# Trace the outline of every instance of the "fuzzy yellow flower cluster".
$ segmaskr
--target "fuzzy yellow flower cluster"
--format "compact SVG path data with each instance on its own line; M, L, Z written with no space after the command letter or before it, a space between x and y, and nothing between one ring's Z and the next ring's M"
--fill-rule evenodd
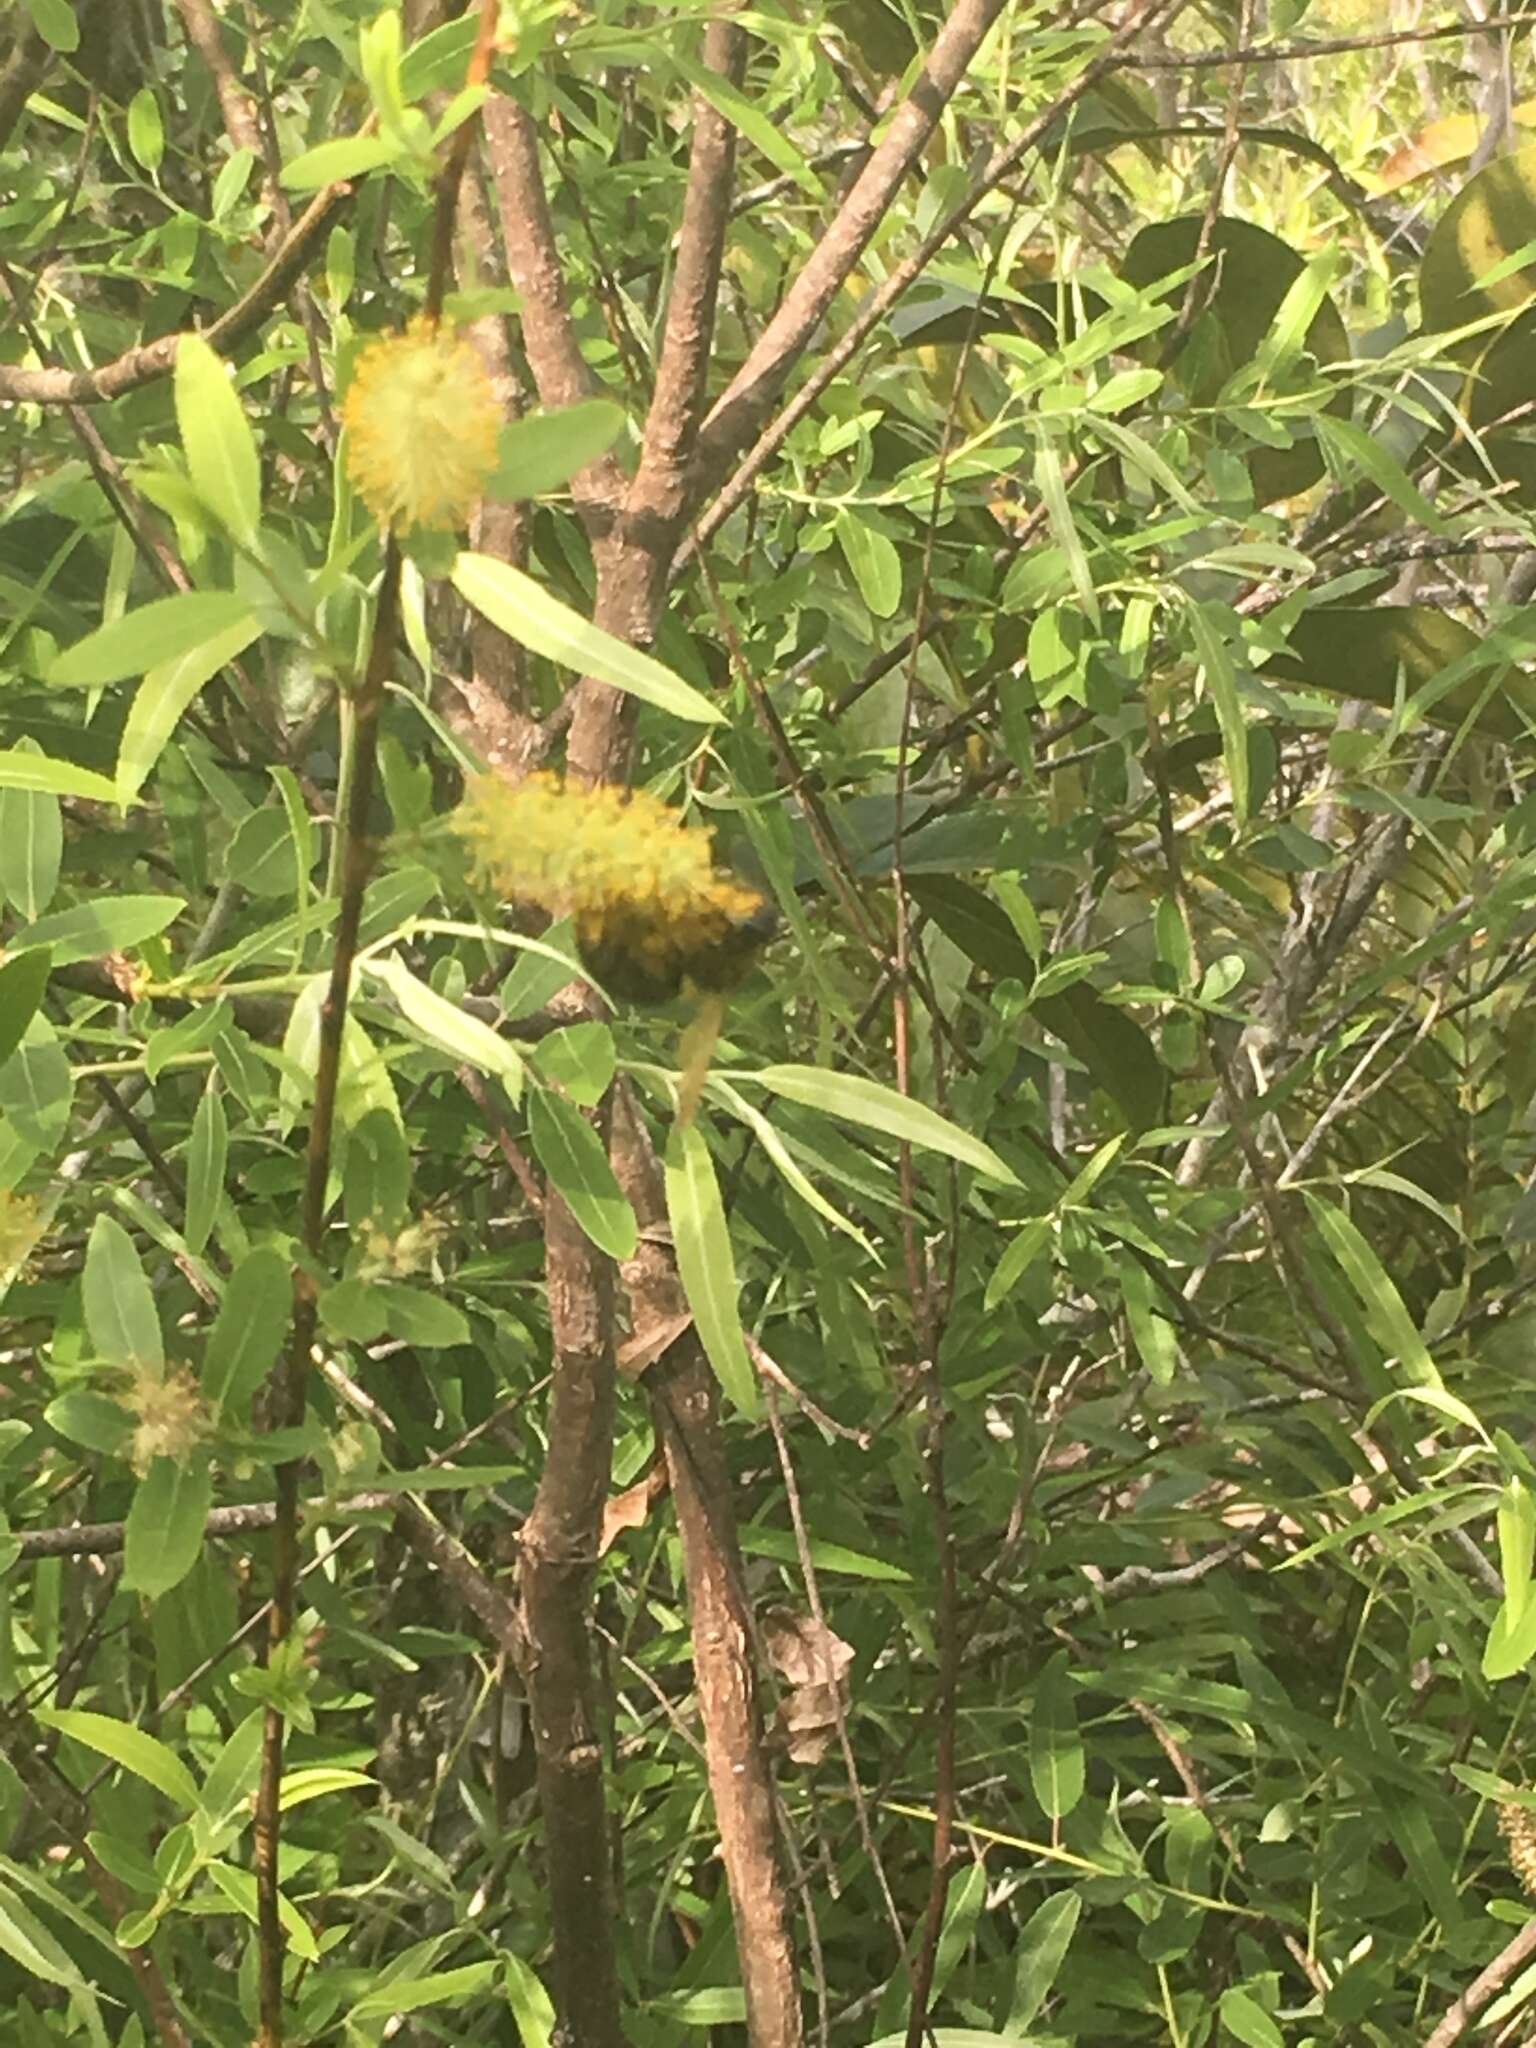
M359 356L344 406L348 475L376 519L385 527L451 529L465 525L496 466L502 418L489 374L474 348L448 325L419 316L403 331L376 338Z
M0 1190L0 1280L9 1279L22 1272L45 1227L45 1219L36 1198Z
M490 776L471 782L455 824L469 846L478 878L507 896L573 919L583 958L599 981L614 993L644 1002L666 1001L686 984L709 990L731 987L771 928L771 917L761 895L714 866L711 833L688 829L669 806L645 792L610 788L570 789L548 774L534 774L515 786Z
M118 1397L135 1419L130 1455L134 1470L142 1477L157 1457L169 1457L183 1464L212 1430L212 1419L191 1369L174 1366L164 1370L144 1368L136 1372L128 1388Z
M1505 1840L1511 1869L1527 1893L1536 1896L1536 1812L1521 1806L1506 1804L1498 1808L1498 1827Z

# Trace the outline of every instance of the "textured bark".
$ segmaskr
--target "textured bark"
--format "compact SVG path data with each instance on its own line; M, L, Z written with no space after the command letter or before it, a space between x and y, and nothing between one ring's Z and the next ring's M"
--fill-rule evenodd
M664 1194L654 1150L627 1089L620 1087L614 1110L613 1164L643 1231L635 1257L622 1268L637 1340L652 1328L681 1325L681 1333L644 1376L676 1508L692 1622L696 1683L705 1736L707 1767L733 1911L751 2048L800 2048L803 2018L788 1893L778 1855L773 1782L754 1680L751 1621L746 1602L729 1469L718 1424L715 1381L687 1312L672 1252L650 1232L666 1222Z
M614 1937L615 1911L596 1682L587 1620L610 1470L614 1401L612 1269L582 1233L553 1187L546 1199L547 1282L555 1355L545 1470L520 1542L519 1595L525 1645L523 1664L535 1739L554 1945L555 2001L572 2048L623 2048Z

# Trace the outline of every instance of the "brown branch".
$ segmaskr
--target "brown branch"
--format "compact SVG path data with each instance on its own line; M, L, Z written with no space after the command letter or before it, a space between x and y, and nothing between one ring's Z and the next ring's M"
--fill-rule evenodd
M78 1857L108 1921L114 1928L128 1911L129 1899L119 1882L102 1864L87 1843L89 1817L84 1795L42 1756L31 1751L23 1740L9 1744L6 1755L40 1812L66 1837ZM157 1957L158 1942L151 1941L127 1950L127 1957L161 2048L193 2048L193 2041L181 2018Z
M219 24L209 0L175 0L189 42L196 49L213 78L226 132L236 149L246 149L259 158L261 154L260 136L252 103L242 89L222 39Z
M1445 40L1490 35L1536 24L1536 12L1527 11L1441 25L1280 44L1241 45L1223 51L1199 54L1161 51L1140 51L1118 55L1113 68L1133 67L1139 70L1199 71L1253 63L1278 63L1306 61L1334 55Z
M897 109L847 197L783 299L778 310L709 414L700 437L699 460L704 478L716 478L758 430L794 367L870 242L1002 8L1003 0L957 0L906 100Z
M717 302L735 166L736 130L702 93L694 93L692 150L669 305L643 441L643 456L629 499L629 508L647 508L682 491L682 474L698 432ZM708 70L739 88L745 68L746 35L727 19L710 22L705 34L702 60Z
M386 540L383 573L368 663L353 702L352 778L347 807L339 902L329 984L321 1014L311 1123L308 1137L302 1240L308 1263L295 1271L294 1314L289 1352L275 1374L273 1428L292 1430L303 1423L317 1318L319 1275L343 1041L364 895L376 854L368 829L376 779L378 731L386 683L394 663L399 620L401 553L393 534ZM283 1936L279 1910L280 1789L286 1725L279 1709L267 1707L255 1819L260 1955L260 2048L283 2048ZM267 1661L286 1644L293 1627L298 1564L298 1460L278 1466Z
M1495 1958L1454 2001L1425 2042L1424 2048L1449 2048L1462 2037L1469 2023L1508 1981L1536 1952L1536 1916L1517 1931Z
M612 1266L581 1232L564 1200L550 1188L545 1213L546 1275L555 1363L547 1426L547 1454L534 1504L521 1533L518 1586L526 1648L521 1666L528 1691L535 1743L554 1954L556 2002L566 2036L586 2048L623 2048L615 1938L615 1908L600 1726L588 1621L610 1471L615 1391Z
M601 387L582 355L568 303L560 251L539 162L537 132L531 117L517 101L496 95L485 104L483 119L492 177L498 203L508 270L519 297L523 344L540 401L551 407L570 405L595 395ZM572 483L579 504L616 504L626 482L615 456L607 453Z
M463 703L443 707L450 724L492 768L515 780L538 762L542 743L542 724L530 711L526 655L521 645L473 609L468 620L469 674L445 676ZM485 499L477 514L471 542L478 551L523 570L528 569L533 509L530 501ZM470 269L479 281L509 282L504 257L496 241L484 179L477 174L465 185L461 198L461 230L469 260L460 259L461 280ZM523 416L527 403L513 355L509 318L493 314L474 323L468 335L486 363L501 410L509 420Z
M498 1648L519 1669L525 1652L525 1640L516 1604L490 1579L460 1541L417 1501L408 1496L393 1498L398 1526L412 1548L438 1571L463 1604L484 1624Z
M68 1556L108 1556L120 1553L124 1546L126 1523L118 1522L86 1523L14 1532L21 1562ZM204 1524L204 1537L239 1536L273 1526L276 1514L275 1502L254 1502L211 1510ZM386 1492L368 1492L337 1502L332 1512L339 1515L398 1508L399 1495Z
M431 260L425 308L428 320L439 321L452 267L455 222L463 174L476 130L472 120L462 121L450 139L447 154L436 182ZM480 19L475 42L466 65L464 89L484 85L489 75L500 11L499 0L481 0Z
M650 644L665 592L667 571L696 497L690 470L703 407L710 345L713 338L736 152L736 130L702 93L694 93L693 138L673 286L637 473L626 492L616 525L595 541L599 570L597 624L642 648ZM619 780L624 770L635 707L632 699L589 677L573 693L566 771L581 783ZM743 76L746 48L744 33L727 19L710 24L704 38L704 61L709 69L734 84Z
M629 1088L622 1084L615 1096L611 1153L615 1172L634 1209L642 1233L634 1257L621 1268L637 1338L656 1325L675 1324L680 1334L644 1378L666 1462L681 1542L709 1779L731 1900L752 2048L800 2048L803 2024L789 1903L778 1859L773 1785L754 1679L751 1624L735 1522L733 1489L717 1415L714 1377L687 1311L672 1253L655 1233L666 1221L665 1199L656 1155Z
M994 155L963 199L865 299L843 335L822 355L805 383L762 432L698 525L698 529L679 558L678 567L709 539L746 499L758 474L856 353L893 304L917 278L978 205L1040 141L1061 116L1110 71L1126 61L1125 46L1141 30L1181 9L1187 0L1143 0L1105 43L1101 53L1026 127L1015 142ZM734 457L766 413L794 359L788 358L775 388L737 391L754 358L749 360L707 419L700 436L700 459L707 483ZM855 250L838 283L848 274L859 251ZM836 235L839 223L835 221L822 245ZM783 310L767 332L772 333L783 317Z
M49 405L85 405L103 402L157 380L173 369L181 335L173 334L133 347L109 363L87 370L0 365L0 401ZM350 194L350 186L340 182L321 189L247 293L202 332L209 346L224 353L255 327L283 300L338 206Z
M4 148L31 95L37 88L47 70L52 53L50 46L35 28L29 27L18 39L0 75L0 149Z

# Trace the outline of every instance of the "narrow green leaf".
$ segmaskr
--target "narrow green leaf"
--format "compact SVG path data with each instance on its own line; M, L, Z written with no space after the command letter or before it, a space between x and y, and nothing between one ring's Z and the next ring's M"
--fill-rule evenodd
M717 71L705 68L674 48L669 51L671 61L701 95L782 173L792 178L813 200L820 202L824 195L820 179L782 127L762 111L748 96Z
M1020 1932L1016 1953L1014 1983L1007 2025L1009 2031L1024 2032L1041 2011L1056 1981L1080 1918L1082 1902L1078 1892L1067 1890L1044 1900Z
M1527 1599L1518 1617L1512 1616L1508 1601L1501 1603L1489 1633L1481 1663L1482 1676L1491 1682L1520 1675L1536 1655L1536 1602Z
M1238 1988L1231 1988L1221 1994L1220 2015L1223 2027L1247 2048L1285 2048L1284 2037L1275 2022L1250 1995Z
M207 1875L239 1913L255 1924L259 1922L256 1879L253 1872L215 1858L207 1864ZM319 1951L313 1932L292 1901L280 1892L278 1902L279 1916L291 1947L304 1960L312 1963L318 1961Z
M31 923L46 910L58 884L63 842L62 816L58 796L47 792L0 788L0 889L21 917ZM35 742L23 740L21 750L43 758Z
M1497 1513L1497 1525L1505 1600L1512 1623L1519 1621L1530 1592L1533 1549L1536 1544L1536 1504L1526 1483L1517 1475L1506 1481Z
M38 1918L8 1885L0 1885L0 1950L28 1974L40 1981L79 1992L86 1989L85 1981L67 1953Z
M732 1079L750 1079L780 1095L814 1109L952 1157L997 1180L1018 1186L1017 1178L993 1149L924 1105L877 1081L803 1065L783 1064L760 1069L748 1076L736 1075Z
M521 2048L552 2048L556 2018L554 2006L540 1979L530 1965L511 1951L503 1951L504 1991L521 2039Z
M286 1772L281 1781L279 1797L279 1810L285 1813L299 1806L338 1791L377 1786L377 1781L364 1772L347 1767L322 1765Z
M1165 1386L1171 1384L1178 1367L1178 1344L1174 1326L1155 1310L1156 1296L1152 1281L1144 1266L1131 1253L1123 1253L1115 1259L1127 1317L1138 1355L1156 1385Z
M353 136L326 141L303 153L284 167L280 181L285 189L296 192L314 190L326 185L360 177L397 159L401 153L399 142L382 136Z
M292 1317L292 1280L287 1260L272 1246L257 1246L247 1253L231 1275L218 1316L209 1335L201 1376L201 1391L213 1410L239 1417L273 1367Z
M115 784L108 778L70 763L16 749L0 752L0 789L37 790L115 806L117 799Z
M4 1066L21 1044L33 1017L39 1009L51 966L51 954L47 946L18 955L0 966L0 1067Z
M158 103L154 94L148 87L141 87L130 100L127 117L127 133L130 150L141 166L153 176L158 170L165 151L165 134Z
M260 467L255 441L225 364L199 335L183 333L177 348L174 377L174 396L178 426L191 480L201 500L244 548L256 550L260 515Z
M1048 1818L1059 1821L1072 1812L1083 1794L1085 1780L1085 1757L1076 1719L1075 1700L1068 1674L1068 1652L1063 1648L1055 1652L1040 1674L1031 1704L1029 1766L1035 1796Z
M179 654L156 665L145 674L125 720L116 767L117 799L126 806L134 800L190 704L211 678L243 652L261 633L257 619L248 613Z
M199 1806L197 1787L187 1767L165 1743L136 1726L96 1712L41 1707L34 1710L34 1719L108 1758L157 1789L188 1814Z
M1317 412L1311 421L1335 472L1347 490L1363 475L1421 530L1438 534L1448 531L1447 523L1430 500L1420 491L1380 439L1352 421Z
M406 1022L426 1041L439 1050L501 1080L514 1102L520 1098L524 1074L523 1061L515 1048L488 1025L447 1000L411 973L396 955L365 962L365 972L383 983L394 997Z
M674 1127L665 1159L666 1197L679 1273L699 1338L727 1396L741 1412L756 1418L760 1407L758 1389L741 1330L738 1286L727 1224L708 1144L696 1126Z
M228 1144L227 1119L221 1094L211 1076L194 1115L188 1150L186 1210L182 1235L190 1252L199 1254L207 1243L222 1195Z
M263 1711L259 1708L252 1710L235 1728L208 1771L201 1791L200 1810L216 1826L243 1815L250 1792L254 1789L259 1776L264 1717Z
M551 1090L542 1088L533 1091L529 1104L529 1130L532 1147L551 1184L559 1191L582 1230L598 1248L619 1261L633 1257L639 1235L633 1209L619 1186L599 1137L577 1108Z
M74 1083L69 1061L49 1020L39 1011L33 1014L23 1033L22 1042L0 1068L0 1116L10 1125L12 1134L38 1150L49 1150L63 1136L73 1098Z
M79 47L80 37L79 23L71 0L24 0L24 4L38 33L51 48L63 54L73 53Z
M50 914L18 933L7 944L16 955L38 947L48 947L54 967L102 957L111 952L126 952L164 931L187 906L184 897L119 895L104 897Z
M1049 1242L1056 1224L1055 1211L1030 1220L1004 1250L987 1284L984 1305L988 1312L1011 1292Z
M885 1560L812 1536L807 1543L811 1560L816 1569L879 1582L906 1584L914 1583L910 1572ZM799 1564L799 1548L793 1531L748 1524L740 1529L740 1543L743 1553L793 1565Z
M386 1330L406 1343L423 1348L444 1348L469 1342L472 1333L467 1318L457 1306L438 1295L398 1283L377 1283L369 1290L383 1311Z
M934 1963L931 1988L935 2000L942 1994L971 1943L987 1895L987 1875L985 1863L978 1861L972 1863L950 1887Z
M1310 1192L1306 1197L1308 1208L1326 1246L1370 1316L1373 1335L1390 1355L1395 1356L1407 1377L1416 1383L1440 1388L1442 1379L1399 1293L1376 1254L1354 1222L1341 1208Z
M514 640L547 659L627 693L681 719L700 724L719 724L725 716L694 688L650 656L612 636L560 602L533 579L491 557L465 552L458 556L451 579L462 597Z
M154 1601L178 1585L191 1569L198 1556L212 1499L213 1481L212 1465L203 1456L186 1465L168 1457L155 1458L135 1491L126 1520L122 1585Z
M345 2016L350 2024L443 2004L456 2004L488 1986L495 1978L498 1968L496 1962L483 1962L415 1978L397 1979L382 1982L356 2002Z
M766 1155L794 1193L827 1222L851 1239L870 1259L875 1256L874 1245L853 1221L824 1196L795 1161L771 1120L749 1102L730 1084L716 1078L709 1083L709 1095L723 1104L755 1133Z
M1088 560L1072 511L1060 455L1051 442L1042 440L1037 451L1035 467L1035 484L1046 510L1053 538L1064 555L1078 601L1091 623L1097 628L1100 618L1099 605Z
M164 1367L162 1335L154 1297L128 1233L111 1216L98 1216L87 1244L82 1277L82 1297L87 1332L96 1353L105 1361L124 1368Z
M144 674L162 664L172 662L251 618L250 600L234 592L192 590L154 601L105 624L61 652L54 660L47 679L55 686L99 687Z
M1197 657L1216 712L1236 823L1240 828L1247 823L1250 791L1247 731L1237 691L1236 670L1230 647L1217 621L1221 614L1219 608L1193 603L1188 608Z
M875 617L884 619L893 616L900 603L902 587L901 561L897 548L888 536L861 519L851 506L839 508L835 522L838 542L865 603Z

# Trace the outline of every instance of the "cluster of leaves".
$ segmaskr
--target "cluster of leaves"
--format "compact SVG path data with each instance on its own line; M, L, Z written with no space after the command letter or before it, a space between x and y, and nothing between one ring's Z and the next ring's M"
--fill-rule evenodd
M806 419L678 592L653 659L588 626L594 567L564 487L639 421L687 165L677 111L703 93L765 178L731 228L717 349L728 374L818 238L857 110L936 27L929 7L759 8L743 86L701 69L693 9L528 9L492 81L540 120L577 329L608 399L508 427L494 493L531 506L531 570L421 540L405 568L404 663L383 715L378 840L345 1039L318 1369L301 1429L265 1429L257 1397L284 1343L336 905L347 717L379 556L331 433L359 336L420 304L435 153L485 97L459 95L472 21L411 35L387 0L276 0L224 25L286 172L214 134L213 85L150 6L114 72L85 71L90 6L25 0L57 59L2 158L16 305L0 367L98 363L224 312L250 288L286 196L357 180L318 270L224 361L206 344L88 416L23 401L0 424L16 486L0 525L0 891L0 1265L6 1276L0 1585L0 2008L21 2043L155 2039L144 1956L202 2043L248 2042L258 1994L249 1818L264 1707L290 1723L282 1881L301 2039L552 2040L531 1742L516 1684L395 1531L392 1501L430 1502L488 1568L506 1560L540 1477L550 1338L538 1206L553 1187L604 1254L629 1259L639 1229L588 1117L623 1073L655 1126L689 1306L722 1384L751 1600L843 1645L824 1699L781 1668L782 1796L802 1885L808 2009L854 2048L905 2038L909 1940L929 1887L944 1539L959 1564L958 1863L935 1961L940 2043L1397 2043L1427 2028L1525 1915L1491 1809L1519 1801L1536 1527L1529 1431L1532 885L1531 712L1536 150L1434 189L1421 251L1373 171L1416 119L1417 77L1366 51L1327 96L1284 105L1273 73L1113 74L1049 130L1025 186L995 192ZM696 1124L673 1134L675 1016L549 1021L578 965L567 926L535 930L472 888L444 820L476 755L453 711L472 618L519 642L541 716L585 673L637 700L637 778L706 809L779 910L785 935L735 1001ZM632 2040L738 2039L745 2005L694 1728L689 1617L648 1407L622 1394L598 1612ZM875 282L963 195L972 156L1073 77L1086 42L1014 8L956 102L915 197L866 259ZM256 1660L274 1465L309 1467L302 1636ZM945 1538L915 1371L929 1339L944 1393ZM906 1089L890 1048L890 933L911 944ZM453 310L516 324L510 292L469 278ZM1208 193L1229 128L1243 147L1221 210ZM46 1537L71 1522L114 1525L97 1552Z

